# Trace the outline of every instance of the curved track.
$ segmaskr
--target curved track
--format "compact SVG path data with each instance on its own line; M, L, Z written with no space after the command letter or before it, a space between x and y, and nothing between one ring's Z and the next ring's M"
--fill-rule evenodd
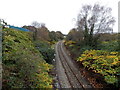
M92 88L92 87L82 76L80 72L75 66L70 57L69 57L65 51L65 48L62 41L59 41L56 45L56 67L59 81L60 87L61 88L81 88L81 90L84 89L88 88Z

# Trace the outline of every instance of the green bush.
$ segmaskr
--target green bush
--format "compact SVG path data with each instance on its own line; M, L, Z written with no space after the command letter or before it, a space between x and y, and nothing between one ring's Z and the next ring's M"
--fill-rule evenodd
M55 54L54 48L53 50L51 46L48 42L42 41L35 41L35 46L43 56L44 59L47 63L52 64L52 62L54 58L54 52Z
M3 29L3 44L2 42L3 50L2 52L3 56L2 60L3 64L3 88L50 88L52 87L51 82L52 84L52 79L48 74L49 69L53 68L52 67L52 66L46 63L42 57L43 57L39 52L34 46L28 32L19 31L7 28ZM39 78L45 78L44 80Z
M80 48L80 51L81 55L84 51L92 49L94 49L90 46L84 46Z
M119 45L118 41L104 41L99 45L98 49L110 51L119 51Z

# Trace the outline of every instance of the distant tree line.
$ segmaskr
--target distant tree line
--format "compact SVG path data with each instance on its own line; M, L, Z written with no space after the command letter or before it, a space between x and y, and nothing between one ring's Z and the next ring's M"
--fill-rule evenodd
M24 26L22 27L28 29L33 32L33 36L32 34L34 40L40 40L51 41L49 42L54 41L62 40L64 38L64 34L63 34L59 31L54 32L56 31L49 31L47 27L46 27L44 23L39 23L36 21L35 21L31 24L33 25L28 26Z

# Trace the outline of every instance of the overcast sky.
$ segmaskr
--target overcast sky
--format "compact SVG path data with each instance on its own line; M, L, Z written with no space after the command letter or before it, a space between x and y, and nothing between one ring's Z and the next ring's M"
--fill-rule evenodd
M118 30L118 1L120 0L0 0L1 5L0 6L0 18L5 20L8 24L18 26L29 25L34 21L40 22L41 23L45 23L47 28L51 31L53 30L56 31L61 31L62 33L66 34L70 31L69 30L75 27L75 21L80 10L82 5L88 4L92 4L92 5L97 2L98 2L102 5L105 5L107 7L111 7L112 9L112 15L116 18L116 22L114 26L114 32L117 32Z

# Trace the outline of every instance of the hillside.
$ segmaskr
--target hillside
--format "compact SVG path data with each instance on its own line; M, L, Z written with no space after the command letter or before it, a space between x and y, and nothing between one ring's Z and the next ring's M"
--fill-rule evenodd
M48 64L43 58L43 57L40 52L36 49L34 44L33 43L31 36L30 38L30 33L32 32L25 32L11 29L7 28L3 29L3 44L2 42L3 50L2 52L3 56L3 60L2 58L3 66L3 88L7 89L8 88L52 88L51 82L52 84L52 79L50 75L48 73L49 71L52 67L52 65Z

